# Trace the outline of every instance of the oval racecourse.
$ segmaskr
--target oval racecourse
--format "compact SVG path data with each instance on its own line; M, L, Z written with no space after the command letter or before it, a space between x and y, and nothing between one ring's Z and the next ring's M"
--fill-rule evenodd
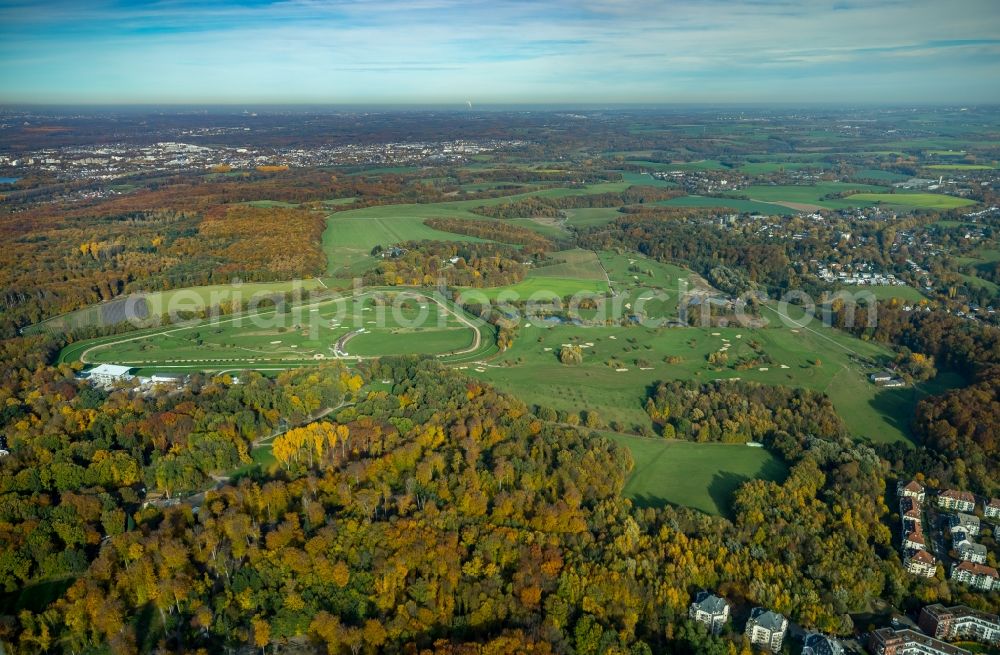
M390 290L368 290L346 297L325 299L297 306L280 313L272 309L144 330L71 344L61 352L60 361L90 364L111 363L133 366L143 371L166 370L182 371L236 369L274 370L316 364L333 359L355 361L388 355L418 354L439 356L447 360L477 359L496 350L492 327L470 316L449 301L435 294L419 291L394 289Z

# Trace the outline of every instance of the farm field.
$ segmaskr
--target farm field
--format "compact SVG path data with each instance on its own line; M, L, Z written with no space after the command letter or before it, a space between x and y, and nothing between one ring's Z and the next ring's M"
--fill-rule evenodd
M671 207L727 207L739 212L754 213L765 215L793 215L798 212L791 208L778 204L760 202L736 198L714 197L693 195L680 197L658 202L655 204Z
M607 224L612 222L622 215L617 208L581 208L564 210L567 216L566 223L572 227L583 228Z
M823 199L826 195L854 190L866 192L878 192L885 191L884 187L861 184L834 182L825 182L808 185L754 185L738 191L739 195L748 196L751 200L764 202L783 203L795 209L802 209L811 210L817 208L837 209L865 204L872 201L840 199Z
M764 174L785 171L812 169L820 169L829 168L830 164L823 162L804 162L782 161L776 161L774 162L749 162L739 166L737 170L744 173L751 174Z
M992 170L997 167L993 165L977 164L934 164L925 166L925 168L936 170L968 171L983 170Z
M488 199L419 204L384 205L335 213L328 217L323 242L328 259L328 273L332 275L345 267L349 268L367 260L372 248L377 245L388 245L404 241L425 239L476 242L482 239L431 229L422 223L429 218L461 218L471 220L492 220L471 212L476 207L500 204L532 196L545 197L563 197L569 195L593 194L614 191L623 191L631 185L625 181L590 185L581 189L556 188ZM522 224L532 228L537 223L527 222ZM544 226L538 230L544 232Z
M365 175L394 174L403 174L417 172L421 168L417 166L385 166L373 168L367 167L347 174L352 176Z
M906 430L899 417L906 416L904 405L918 400L916 389L883 390L872 385L866 377L871 370L892 359L891 352L878 345L858 340L832 329L819 327L773 327L761 329L725 328L679 328L547 326L529 319L522 322L513 347L493 360L480 377L516 395L566 411L596 410L606 422L616 421L627 429L641 429L652 425L643 408L648 388L657 381L669 379L739 379L767 384L804 387L828 393L853 434L884 442L906 440ZM743 370L708 365L707 356L728 345L729 362L765 356L767 361ZM579 366L563 366L558 360L558 351L563 343L582 345L585 362ZM665 357L680 357L677 363L665 363Z
M764 448L753 448L739 444L699 443L607 433L607 437L629 449L635 466L626 481L623 493L639 507L661 507L669 504L689 507L711 514L728 516L733 495L740 485L751 479L763 479L780 482L787 476L788 470L784 463Z
M716 170L724 170L727 168L717 160L702 160L687 162L672 162L668 163L639 160L631 160L626 163L658 171L693 171Z
M904 207L914 207L932 209L950 209L978 204L972 200L942 194L924 193L898 193L894 194L882 193L861 193L848 196L847 201L855 200L867 203L875 202Z
M792 153L756 153L752 155L754 162L747 162L750 163L762 162L775 163L803 163L821 166L825 164L822 160L828 153L802 152L796 152Z
M855 172L855 177L867 179L872 179L889 182L897 182L909 179L909 177L892 171L888 171L880 169L862 169Z

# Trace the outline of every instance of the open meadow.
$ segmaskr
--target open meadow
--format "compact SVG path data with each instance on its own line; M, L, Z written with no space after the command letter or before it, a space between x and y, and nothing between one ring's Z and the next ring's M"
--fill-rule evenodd
M643 430L652 427L643 407L649 390L659 380L688 379L702 381L729 379L808 388L829 394L852 434L881 442L907 440L906 414L922 395L920 390L909 388L887 390L874 386L866 376L892 359L892 353L878 344L861 341L837 330L812 325L798 328L781 326L758 329L740 328L708 328L582 327L562 324L552 325L526 317L512 348L492 360L478 376L523 398L567 412L596 411L606 423L616 422L624 430ZM563 344L579 345L583 350L583 364L576 366L561 365L557 355ZM708 363L709 354L725 351L729 363L720 366Z
M711 514L729 516L733 495L740 485L751 479L762 479L780 482L787 476L787 466L764 448L754 448L739 444L697 443L626 435L615 433L604 434L628 449L632 456L634 467L626 481L623 493L639 507L661 507L669 504L689 507Z
M423 224L424 220L431 218L458 218L483 221L495 220L472 213L473 208L506 203L529 197L555 197L623 191L631 186L627 181L589 185L581 188L556 188L496 198L433 203L384 205L335 213L329 216L323 242L328 258L328 272L334 276L338 271L364 262L376 245L388 245L410 240L443 240L473 242L482 241L472 237L436 230ZM526 227L540 226L535 229L544 234L546 227L532 221L521 222Z
M754 213L764 215L777 215L790 216L796 214L798 210L776 203L755 201L737 198L692 195L690 196L683 196L664 201L657 202L656 204L669 207L719 207L731 209L737 212L748 213Z
M976 201L942 194L924 193L861 193L848 196L847 201L875 202L883 204L909 208L919 208L945 210L975 205Z
M824 182L805 185L755 185L736 191L739 195L746 196L755 201L783 204L794 209L809 211L822 208L829 209L837 209L864 205L870 202L859 199L853 201L841 198L830 199L825 196L849 191L876 192L886 191L884 187L861 184L836 182Z

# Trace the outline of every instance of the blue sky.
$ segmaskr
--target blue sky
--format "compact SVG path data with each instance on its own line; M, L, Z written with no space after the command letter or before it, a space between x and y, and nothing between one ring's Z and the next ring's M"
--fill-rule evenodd
M0 0L0 103L466 103L798 103L1000 103L1000 0L553 0L354 0L202 0L33 2L26 0Z

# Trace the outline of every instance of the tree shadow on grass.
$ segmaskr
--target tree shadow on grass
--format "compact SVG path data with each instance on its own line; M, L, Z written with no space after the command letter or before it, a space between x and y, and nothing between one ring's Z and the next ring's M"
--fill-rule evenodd
M885 389L878 392L869 402L870 407L883 417L887 423L898 430L912 442L911 425L917 403L923 395L913 387L893 389Z
M727 518L732 518L732 502L735 491L744 483L756 476L748 476L728 471L721 471L714 474L707 488L708 495L715 506L716 512L705 511L708 508L687 506L667 499L655 494L642 494L633 496L632 499L635 506L641 508L662 508L667 506L684 507L707 513L717 513Z
M720 471L714 475L708 487L708 493L719 510L721 515L732 520L735 517L733 513L733 503L735 494L743 484L753 479L760 479L780 483L784 481L788 474L788 468L783 462L776 458L768 458L753 475L745 475L727 471Z
M751 479L747 476L727 471L722 471L713 475L712 479L708 487L708 491L709 495L721 514L727 518L733 519L732 506L732 501L736 490L744 483Z
M660 496L652 494L637 494L629 496L632 501L634 506L638 508L644 509L648 508L661 509L667 506L677 506L677 505Z
M732 507L734 495L741 485L753 479L762 479L782 483L788 476L788 466L776 457L766 459L754 474L747 475L730 471L719 471L714 473L706 489L714 507L714 512L709 508L684 505L654 493L637 494L630 496L635 506L639 508L687 507L707 513L718 514L730 519L734 518Z

